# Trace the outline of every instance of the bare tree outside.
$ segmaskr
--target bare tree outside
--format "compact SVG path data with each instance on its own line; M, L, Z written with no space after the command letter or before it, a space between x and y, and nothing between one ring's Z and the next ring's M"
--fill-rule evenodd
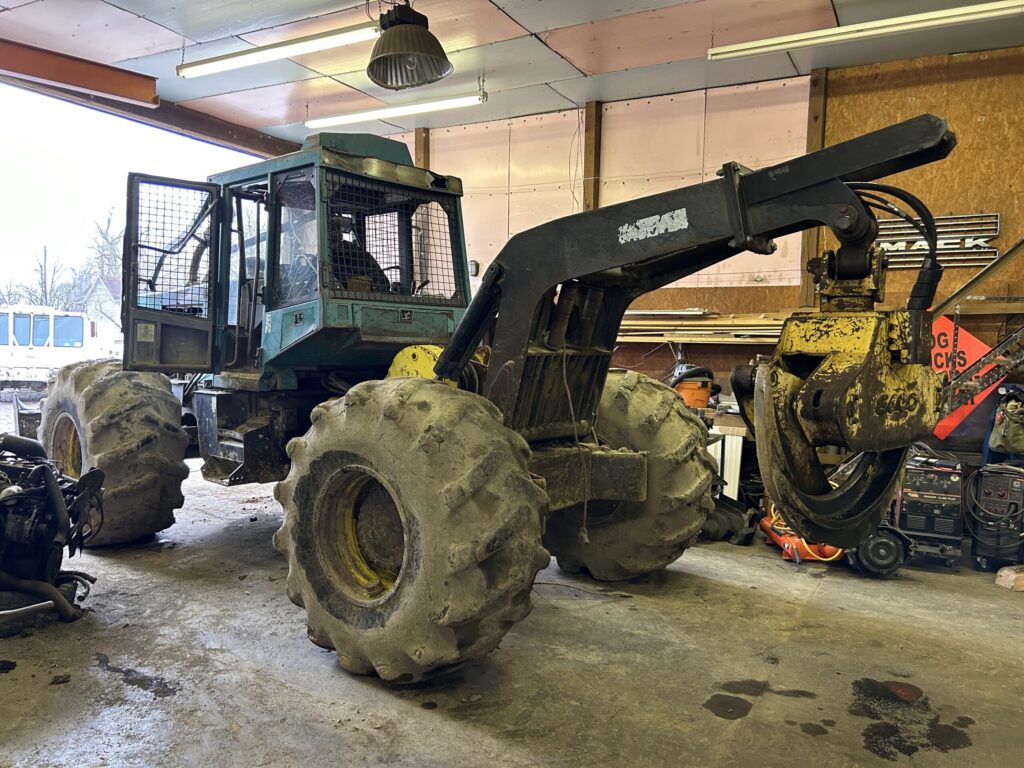
M121 242L124 231L115 227L112 209L104 222L94 221L95 230L88 248L91 253L86 261L79 266L66 266L59 258L50 256L45 246L36 258L33 280L19 283L9 281L0 287L0 302L7 304L19 303L46 306L65 311L80 312L95 308L106 318L120 326L120 319L117 312L108 312L97 302L93 301L97 291L109 291L108 285L116 285L118 299L121 270Z

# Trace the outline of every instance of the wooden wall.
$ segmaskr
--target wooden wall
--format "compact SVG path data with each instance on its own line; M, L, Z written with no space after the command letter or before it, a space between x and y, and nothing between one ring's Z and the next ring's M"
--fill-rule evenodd
M921 58L829 71L825 123L826 144L832 144L925 112L945 118L958 137L958 145L946 160L893 176L885 181L905 188L921 198L936 215L998 211L1002 216L1002 233L996 243L1002 252L1024 235L1024 176L1019 169L1024 137L1024 47L992 51ZM1024 277L1024 260L982 286L983 295L1019 295ZM888 273L886 305L902 305L917 274L910 270L893 270ZM973 268L949 268L938 291L941 300L977 271ZM979 320L972 320L964 326L993 324Z

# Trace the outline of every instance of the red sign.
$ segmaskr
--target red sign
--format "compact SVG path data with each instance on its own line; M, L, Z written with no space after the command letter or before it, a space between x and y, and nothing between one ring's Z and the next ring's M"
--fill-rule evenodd
M945 316L941 316L934 320L932 329L933 341L931 353L932 366L935 371L949 373L952 367L953 345L953 322ZM958 332L957 351L955 367L958 372L962 371L990 350L989 346L962 328ZM989 394L1000 383L997 382L974 398L974 402L962 406L941 420L933 432L940 439L945 439ZM982 370L988 370L993 366L989 366Z

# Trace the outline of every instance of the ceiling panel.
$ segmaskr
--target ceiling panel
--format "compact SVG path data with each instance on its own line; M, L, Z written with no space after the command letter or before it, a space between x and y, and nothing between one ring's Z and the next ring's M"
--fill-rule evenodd
M156 24L116 8L101 0L39 0L4 12L0 16L0 38L30 45L102 63L111 63L120 59L141 56L181 46L181 37Z
M923 56L994 49L1024 45L1024 14L1015 18L980 22L942 29L934 29L890 35L872 40L863 40L792 51L790 55L800 72L805 74L818 67L842 67ZM755 64L761 57L748 59Z
M524 27L535 33L586 23L612 17L631 14L686 3L701 3L706 0L495 0L493 2Z
M175 68L182 60L181 50L172 50L150 56L117 62L117 66L158 77L157 90L162 99L177 102L236 91L244 90L319 77L317 73L288 60L269 62L227 72L192 78L178 77ZM193 61L249 48L254 46L237 38L234 37L187 47L185 51L185 61Z
M171 2L164 0L110 0L114 5L154 21L196 42L205 42L234 35L246 31L279 25L313 16L364 5L363 0L205 0L201 2L182 0Z
M181 102L182 106L216 116L222 119L256 128L287 124L313 118L374 108L383 105L380 101L346 86L330 78L322 77L314 79L241 91Z
M540 35L543 41L585 73L591 75L703 57L710 41L710 20L703 3L693 3L624 16L556 30Z
M396 92L382 88L371 81L362 67L356 71L335 76L338 80L350 86L393 104L444 98L472 93L477 89L478 77L483 73L485 90L489 92L505 91L532 85L549 83L579 76L578 70L534 37L522 37L453 53L450 57L456 71L446 79L428 86Z
M972 5L978 2L970 0L832 0L841 25L846 25L875 20Z
M834 26L834 18L829 0L791 0L785 3L767 3L762 0L715 0L715 2L692 2L551 31L540 35L545 42L587 74L599 74L683 60L704 58L708 47L714 44L725 44Z
M683 92L712 87L738 84L789 77L798 73L785 52L760 57L756 60L730 60L710 63L704 59L692 60L588 77L551 82L551 87L575 103L581 104L590 101L612 102L626 99Z
M557 111L571 108L575 105L546 85L537 85L506 91L490 93L486 103L464 108L393 119L388 121L395 123L405 130L411 130L418 127L433 128L447 127L484 121L500 120L511 117Z
M704 4L709 14L712 33L711 45L726 45L778 36L829 28L836 26L831 0L787 0L783 2L765 2L761 0L719 0L713 4Z
M438 38L447 52L457 51L526 35L527 31L518 25L488 0L417 0L414 9L428 16L430 29ZM264 45L315 33L352 26L368 21L364 5L353 9L283 26L242 35L243 39L258 45ZM374 46L374 42L365 42L318 53L296 57L295 61L324 74L332 75L364 69Z

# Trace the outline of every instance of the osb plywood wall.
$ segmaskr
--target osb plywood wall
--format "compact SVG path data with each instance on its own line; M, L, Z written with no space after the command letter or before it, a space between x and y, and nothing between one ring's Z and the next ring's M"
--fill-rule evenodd
M922 199L936 215L996 212L1002 214L1002 234L996 242L1002 252L1024 235L1024 175L1020 171L1020 159L1024 141L1024 47L984 52L938 56L836 70L828 72L825 130L826 144L830 145L925 112L945 118L958 137L958 145L946 160L887 178L886 182L908 189ZM982 286L983 295L1024 295L1024 260ZM916 275L910 270L890 270L887 279L887 305L903 304ZM944 275L938 297L947 295L977 271L973 268L949 268Z

